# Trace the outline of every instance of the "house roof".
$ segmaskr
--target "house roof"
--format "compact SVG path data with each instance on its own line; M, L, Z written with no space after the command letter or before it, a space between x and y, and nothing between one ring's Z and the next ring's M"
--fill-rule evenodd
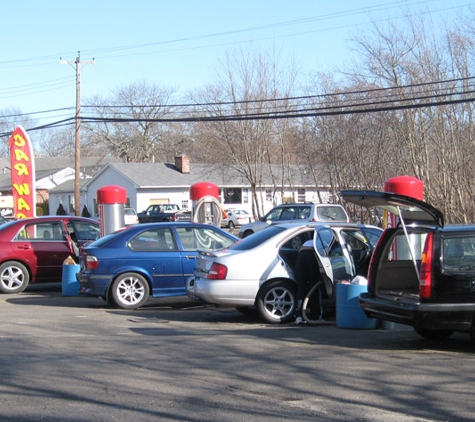
M35 157L35 180L37 181L52 176L68 167L74 169L75 169L75 157ZM81 172L90 176L96 174L107 162L119 162L120 159L108 157L85 157L81 159ZM0 157L0 191L11 191L11 181L10 158Z
M173 164L167 163L109 163L98 173L97 178L103 172L110 168L129 180L139 189L168 187L187 188L196 183L206 181L222 187L245 187L249 186L249 181L243 175L233 168L210 164L192 163L190 167L190 173L182 173ZM315 186L314 182L308 175L308 168L303 166L289 166L283 178L281 165L264 166L262 173L262 182L259 186L274 186L278 184L301 186ZM319 181L319 185L324 186L329 184L328 178L323 178ZM89 179L85 184L91 183L93 179Z

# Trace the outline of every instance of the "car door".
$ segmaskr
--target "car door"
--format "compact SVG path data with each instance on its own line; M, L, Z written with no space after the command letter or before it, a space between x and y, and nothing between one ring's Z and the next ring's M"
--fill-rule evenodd
M344 242L340 237L338 233L327 226L324 226L315 228L314 239L314 248L320 263L320 271L324 281L327 293L330 299L333 295L335 283L345 280L351 280L356 274L354 264L351 256Z
M129 241L127 245L130 251L130 258L137 267L142 269L152 277L152 294L157 297L182 295L186 294L184 271L182 260L182 252L178 245L171 227L165 227L161 225L157 227L145 230L140 232Z
M17 235L12 243L12 247L17 250L21 251L23 259L27 262L34 275L36 281L59 281L62 277L62 266L65 259L73 253L66 238L63 234L63 226L61 221L43 221L41 222L33 222L26 224L22 230ZM60 232L60 236L55 235Z

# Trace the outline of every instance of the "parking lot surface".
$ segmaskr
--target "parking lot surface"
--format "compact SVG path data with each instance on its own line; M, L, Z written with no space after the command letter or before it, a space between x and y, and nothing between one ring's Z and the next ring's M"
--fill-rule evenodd
M300 421L473 421L475 405L472 399L474 347L467 336L457 335L442 343L433 343L421 338L411 330L354 330L337 328L333 320L317 326L270 325L231 309L216 309L178 301L171 305L156 299L138 311L128 311L112 308L100 299L81 297L63 297L59 288L37 286L17 295L0 295L1 341L0 366L0 420L5 421Z

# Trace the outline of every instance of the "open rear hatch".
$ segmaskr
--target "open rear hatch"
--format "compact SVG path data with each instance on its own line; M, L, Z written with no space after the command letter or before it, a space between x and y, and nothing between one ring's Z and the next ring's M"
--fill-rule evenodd
M339 192L345 201L368 208L380 208L399 217L401 224L406 225L416 223L427 225L434 225L440 227L444 227L444 219L443 215L438 209L423 201L410 197L393 193L367 190L348 190Z
M414 251L407 230L407 226L412 224L428 226L444 227L444 219L443 215L438 209L423 201L410 197L393 193L367 190L354 190L352 191L341 191L340 194L343 199L348 202L368 208L380 208L399 217L399 222L404 232L417 276L420 282L419 269Z

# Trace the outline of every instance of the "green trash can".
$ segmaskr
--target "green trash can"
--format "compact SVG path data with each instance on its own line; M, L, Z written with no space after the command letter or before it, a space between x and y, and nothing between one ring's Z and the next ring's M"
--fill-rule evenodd
M375 318L368 318L360 307L358 298L360 293L367 292L367 285L345 284L338 283L336 286L336 324L337 328L362 329L374 329L379 327L379 319Z

